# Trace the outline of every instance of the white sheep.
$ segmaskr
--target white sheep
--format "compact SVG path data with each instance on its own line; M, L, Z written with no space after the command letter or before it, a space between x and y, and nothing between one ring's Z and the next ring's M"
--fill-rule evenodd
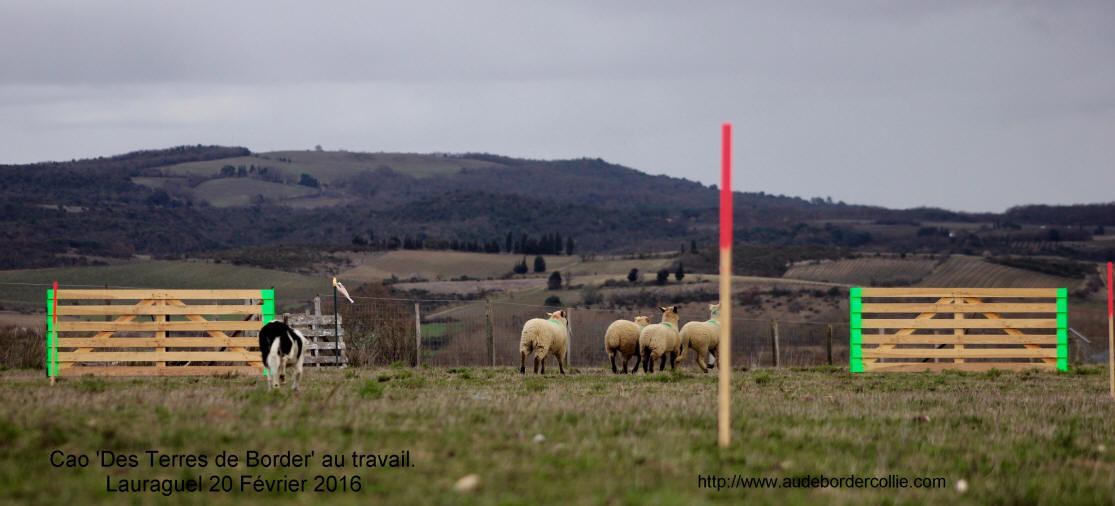
M524 325L521 336L520 346L521 356L521 365L520 372L525 374L525 358L535 351L534 366L534 372L544 374L544 360L551 351L557 360L561 374L565 374L564 367L567 363L567 356L569 338L567 328L567 314L565 310L546 314L548 319L535 318L527 321Z
M642 329L649 324L649 316L635 316L634 321L624 320L617 320L610 324L605 333L605 349L611 360L613 373L618 373L616 365L616 355L620 353L623 365L623 374L628 374L628 361L633 355L636 359L633 370L637 370L640 362L639 345L639 337Z
M695 360L702 371L707 373L709 368L713 367L714 363L708 363L706 368L706 360L711 352L717 355L720 333L719 312L720 304L710 304L709 309L710 315L709 320L702 322L695 321L687 323L682 329L680 333L683 345L694 350L696 354Z
M666 358L669 354L672 369L676 367L676 359L680 349L681 338L678 329L678 317L677 306L659 307L663 313L660 323L647 325L640 333L639 346L643 358L644 373L653 372L653 362L661 357L660 370L664 370Z

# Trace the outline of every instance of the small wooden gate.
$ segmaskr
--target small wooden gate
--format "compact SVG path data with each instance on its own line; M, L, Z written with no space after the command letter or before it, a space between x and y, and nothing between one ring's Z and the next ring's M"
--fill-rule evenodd
M181 376L237 373L259 375L264 370L258 346L258 331L264 323L274 318L274 290L88 290L62 289L47 291L47 374L52 380L56 376L78 376L89 374L104 376Z
M323 315L321 311L321 302L320 297L315 297L313 303L313 314L283 314L283 320L289 325L297 330L310 340L304 360L304 364L310 366L332 366L347 367L346 346L344 340L343 318L338 314L334 325L334 314Z
M1068 370L1067 321L1067 289L927 288L851 288L850 359L852 372L879 371L917 371L951 369L973 370L1038 368Z

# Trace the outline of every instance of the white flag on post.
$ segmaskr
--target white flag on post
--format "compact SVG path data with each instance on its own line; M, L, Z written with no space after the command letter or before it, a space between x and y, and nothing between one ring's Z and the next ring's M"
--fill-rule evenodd
M341 283L335 278L333 278L333 284L337 289L350 303L354 303L354 300L352 299L342 283Z

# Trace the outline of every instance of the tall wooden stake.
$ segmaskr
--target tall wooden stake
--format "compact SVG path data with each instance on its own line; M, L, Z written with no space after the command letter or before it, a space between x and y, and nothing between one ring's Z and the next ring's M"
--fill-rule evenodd
M731 287L732 265L731 261L733 234L732 186L731 181L731 123L723 123L722 128L722 161L720 197L720 274L719 278L720 302L720 334L718 348L718 357L716 365L719 370L718 444L722 448L728 447L730 440L731 332ZM705 357L698 357L699 361Z
M486 301L486 327L487 349L490 359L490 365L494 368L496 365L496 359L494 343L493 323L492 316L492 307L491 300L489 297Z
M1108 307L1109 333L1109 368L1110 392L1113 398L1115 398L1115 288L1112 283L1113 277L1113 271L1112 262L1108 262L1107 267Z
M420 303L416 301L414 305L415 311L416 339L416 360L415 367L417 368L421 366L420 354L421 340L421 326Z
M338 293L337 284L337 280L334 276L333 281L334 322L334 344L338 347L336 352L339 356L340 352L339 346L339 338L338 340L339 332L338 305L337 297ZM315 301L316 304L320 302Z

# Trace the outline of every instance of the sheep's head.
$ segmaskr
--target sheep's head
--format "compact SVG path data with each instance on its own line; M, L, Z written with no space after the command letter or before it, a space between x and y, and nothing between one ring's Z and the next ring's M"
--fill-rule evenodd
M709 307L710 316L710 320L719 320L720 311L720 304L710 304Z
M561 324L567 326L567 313L565 310L561 310L546 314L548 317L550 319L559 321Z
M678 310L677 306L669 306L665 307L658 307L663 312L661 321L671 323L676 327L678 323L679 319Z
M647 326L650 322L650 318L646 316L637 316L634 318L634 322L641 327Z

